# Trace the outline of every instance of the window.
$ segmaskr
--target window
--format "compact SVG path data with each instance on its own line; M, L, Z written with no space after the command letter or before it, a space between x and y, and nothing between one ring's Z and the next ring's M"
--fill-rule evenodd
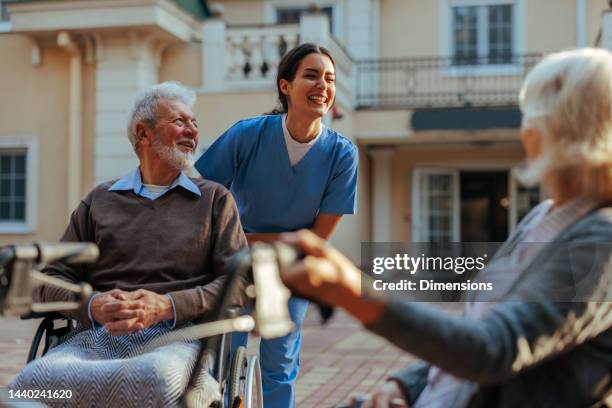
M420 242L445 243L459 241L458 189L458 172L454 170L434 169L415 169L413 183L413 242Z
M18 234L34 232L36 221L36 187L37 149L36 138L7 138L1 137L0 142L0 233Z
M276 9L276 20L278 24L298 24L300 20L300 16L307 11L308 7L279 8ZM321 11L327 15L330 23L330 32L334 32L333 28L333 8L328 6L329 7L322 7Z
M20 149L15 150L0 150L0 222L26 222L25 212L26 194L25 188L26 186L26 163L27 151Z
M300 16L307 11L314 1L306 0L263 0L263 13L264 21L269 24L299 24ZM337 40L344 41L344 12L345 8L350 2L346 0L319 0L315 2L322 12L326 14L329 20L330 26L330 31Z
M454 65L507 64L511 64L516 50L515 37L515 5L506 3L484 4L476 4L461 2L456 2L451 7L451 37L451 53Z

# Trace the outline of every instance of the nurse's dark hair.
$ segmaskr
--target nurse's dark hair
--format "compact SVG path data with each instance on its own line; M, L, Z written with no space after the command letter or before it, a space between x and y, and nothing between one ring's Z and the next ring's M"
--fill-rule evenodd
M288 110L288 103L287 96L281 91L280 84L281 79L284 79L290 82L294 80L296 73L301 62L306 56L314 53L323 55L329 58L335 70L336 66L335 61L329 50L322 46L312 43L304 43L288 51L282 58L278 66L276 78L276 83L278 98L278 106L267 114L273 114L286 113Z

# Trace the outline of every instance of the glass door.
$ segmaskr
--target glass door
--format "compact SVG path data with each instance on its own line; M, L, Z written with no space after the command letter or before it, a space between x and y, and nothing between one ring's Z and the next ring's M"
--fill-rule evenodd
M455 169L427 169L417 168L413 173L412 204L412 242L429 242L436 243L459 242L460 238L459 207L459 172Z

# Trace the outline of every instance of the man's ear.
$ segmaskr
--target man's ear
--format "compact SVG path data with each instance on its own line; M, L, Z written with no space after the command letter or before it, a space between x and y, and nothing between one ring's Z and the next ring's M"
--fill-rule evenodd
M281 91L284 95L288 95L289 93L290 82L285 79L280 79L279 83L279 87Z
M140 143L146 143L151 141L151 133L150 131L145 124L141 123L137 123L135 127L136 129L136 134L137 142Z

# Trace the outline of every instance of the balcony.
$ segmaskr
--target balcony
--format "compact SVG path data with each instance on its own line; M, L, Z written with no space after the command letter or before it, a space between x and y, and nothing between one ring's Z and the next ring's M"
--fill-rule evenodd
M203 67L204 91L212 92L274 91L275 87L274 82L278 63L287 50L291 49L301 42L312 42L320 44L329 49L336 61L337 98L339 102L349 107L354 107L353 61L346 51L329 32L329 23L326 16L319 14L309 14L302 17L299 24L274 25L227 25L220 19L212 19L205 22L203 36Z
M508 56L502 60L492 61L487 58L476 58L468 60L458 60L454 58L416 58L368 60L355 62L356 82L356 97L355 106L359 109L425 109L471 107L513 107L518 105L518 93L526 73L543 57L539 54L526 54L522 55Z
M328 18L321 14L307 14L301 17L299 24L273 25L227 25L222 19L209 19L204 23L203 38L203 88L205 92L218 92L273 91L277 65L285 52L301 42L315 42L328 48L336 60L337 102L350 109L425 109L487 107L516 107L518 103L518 93L526 73L542 58L541 54L502 55L495 57L460 59L449 57L353 60L345 47L330 34Z

